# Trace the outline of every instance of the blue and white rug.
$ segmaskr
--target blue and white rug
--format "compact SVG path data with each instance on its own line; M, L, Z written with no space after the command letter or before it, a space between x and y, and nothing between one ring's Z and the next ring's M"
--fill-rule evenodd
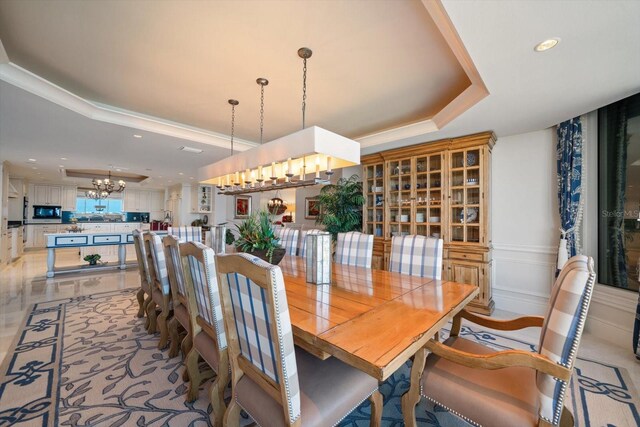
M134 290L125 290L36 304L26 319L23 330L0 368L0 426L209 426L208 382L203 384L199 399L191 404L185 402L186 387L181 378L183 366L180 356L169 360L166 351L156 350L158 337L147 335L142 320L135 317L137 306ZM572 381L568 403L579 426L640 426L640 406L626 370L594 361L578 359ZM400 396L409 388L409 362L380 387L384 397L383 426L403 426ZM419 426L467 426L464 422L440 407L435 407L423 399L416 410ZM529 343L473 328L464 327L461 335L500 349L515 348L533 350L534 346ZM342 426L368 426L370 405L367 401L342 422Z

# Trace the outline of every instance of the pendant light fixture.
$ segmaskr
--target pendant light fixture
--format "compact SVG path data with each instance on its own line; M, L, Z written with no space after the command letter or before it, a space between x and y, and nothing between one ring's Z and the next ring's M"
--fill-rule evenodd
M234 156L234 139L235 117L235 106L239 105L239 101L234 99L229 99L228 102L231 106L232 113L231 116L231 124L230 147L230 157ZM216 187L220 190L227 189L231 188L230 176L226 176L226 181L223 181L223 177L219 177Z
M261 87L260 130L260 144L256 147L199 169L199 180L208 183L214 183L216 179L228 180L235 176L234 182L236 186L223 194L233 195L321 184L328 184L334 168L341 168L360 164L360 144L352 140L316 126L306 127L307 75L307 61L312 55L311 49L304 47L298 50L298 56L303 59L302 94L302 130L266 143L263 142L264 113L264 86L268 85L268 80L263 78L255 80ZM307 165L315 165L315 178L306 180ZM299 168L299 178L295 179L294 166ZM267 175L272 183L268 186L263 182ZM269 168L270 175L263 174L263 168ZM323 170L327 178L320 177ZM238 187L244 182L244 188Z

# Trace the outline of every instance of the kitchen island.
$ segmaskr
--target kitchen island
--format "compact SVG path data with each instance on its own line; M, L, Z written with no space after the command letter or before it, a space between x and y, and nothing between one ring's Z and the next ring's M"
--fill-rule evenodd
M55 233L45 234L46 243L46 247L48 251L47 260L47 277L51 278L57 273L70 273L82 271L86 271L89 269L112 269L117 268L122 270L130 266L134 266L135 263L126 264L126 245L130 245L134 243L132 230L127 232L105 232L89 233L85 232L75 233ZM94 246L118 246L118 263L106 263L94 266L82 265L55 269L55 253L56 249L67 248L76 248L91 247ZM166 235L167 231L155 231L160 235Z

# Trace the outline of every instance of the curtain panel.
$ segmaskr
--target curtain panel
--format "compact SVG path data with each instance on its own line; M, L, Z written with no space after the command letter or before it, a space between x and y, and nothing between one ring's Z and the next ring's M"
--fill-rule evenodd
M578 253L577 237L579 234L583 205L581 196L582 192L582 180L583 168L582 155L583 151L582 124L579 116L570 120L560 123L557 128L557 168L558 196L561 230L561 236L558 260L558 269L562 268L567 259Z

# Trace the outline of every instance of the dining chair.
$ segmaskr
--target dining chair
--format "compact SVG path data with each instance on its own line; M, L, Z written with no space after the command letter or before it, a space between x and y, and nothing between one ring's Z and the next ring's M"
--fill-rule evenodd
M345 233L338 233L337 237L337 241L335 249L335 262L337 263L368 268L371 268L373 245L373 235L365 234L353 231Z
M571 376L596 277L592 258L579 255L570 259L560 273L552 289L545 317L533 316L507 320L498 320L474 314L464 310L454 317L450 337L442 343L432 339L414 358L415 372L423 371L420 378L412 378L410 390L402 397L402 409L406 426L415 426L415 407L421 395L458 415L474 425L509 426L573 426L573 415L563 404ZM518 350L496 351L476 342L460 337L462 319L493 329L508 331L531 327L542 327L537 352ZM426 351L432 352L426 357Z
M161 237L152 231L144 235L145 249L147 256L147 264L149 268L149 276L151 280L151 300L147 306L146 312L150 320L149 333L156 333L156 328L160 330L160 340L158 344L158 349L162 349L166 347L169 338L168 333L167 320L171 311L171 295L166 262ZM159 317L155 311L158 306L161 311Z
M186 363L190 383L187 399L190 403L198 397L199 387L204 378L200 371L199 362L200 356L213 370L217 376L210 389L209 395L213 410L213 415L216 427L221 425L226 406L224 402L224 392L229 382L229 363L227 351L227 343L222 315L215 261L215 254L213 249L197 242L180 243L180 254L184 268L186 289L188 298L189 314L193 346L187 356Z
M317 234L323 232L323 230L317 229L309 229L305 230L301 230L300 233L300 241L298 245L298 255L302 257L306 257L306 236L311 234Z
M139 310L136 316L140 318L144 316L146 306L151 298L149 273L147 265L147 260L144 249L143 231L136 228L133 232L133 239L141 285L141 286L136 295L139 306ZM147 322L149 321L147 317Z
M192 347L192 341L187 292L184 280L184 271L180 255L179 242L176 236L167 235L162 240L167 267L168 278L171 290L173 309L173 316L168 323L168 328L170 339L170 344L169 357L174 357L178 355L179 349L181 349L185 358ZM180 324L187 333L183 340L180 342L178 327Z
M169 235L177 236L181 244L182 243L192 241L198 242L202 242L202 228L193 226L183 226L173 227L169 226L167 231Z
M391 244L391 253L389 259L389 271L415 276L432 278L440 280L442 276L443 254L443 240L436 238L426 237L418 235L407 235L405 236L393 236Z
M241 408L246 411L258 425L269 426L281 425L309 427L335 425L366 399L372 401L370 424L377 427L381 422L382 397L378 390L378 381L361 371L346 364L334 357L323 361L294 345L284 281L280 267L269 264L249 254L231 254L217 256L217 263L227 336L232 379L232 400L225 414L224 425L237 427Z
M299 230L297 229L285 227L279 227L274 230L276 234L280 239L279 245L286 250L286 254L295 256L297 252Z

